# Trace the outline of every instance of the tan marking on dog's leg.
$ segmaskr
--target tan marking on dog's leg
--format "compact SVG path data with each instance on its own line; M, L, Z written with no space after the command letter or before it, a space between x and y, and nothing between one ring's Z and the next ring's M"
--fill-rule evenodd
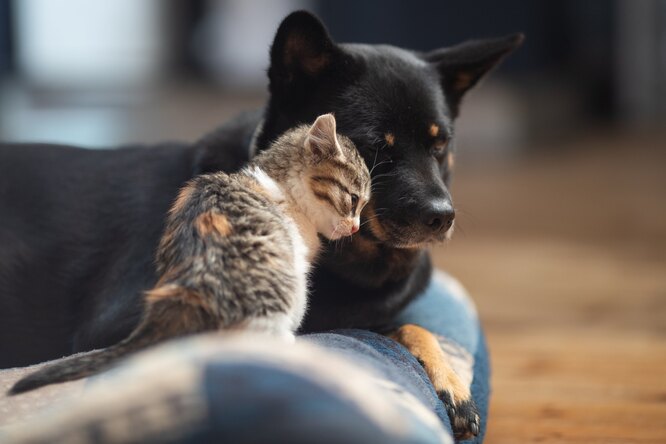
M232 227L225 215L209 211L198 216L195 222L195 226L200 236L207 236L213 233L215 233L221 236L226 236L230 234Z
M449 169L453 169L454 165L454 157L453 153L449 152L447 155L447 161L448 167Z
M473 403L470 390L460 379L453 369L447 357L434 334L422 327L412 324L407 324L402 326L388 336L407 348L414 357L420 362L439 396L449 397L452 405L447 407L454 431L457 439L464 439L479 434L479 418ZM442 399L445 403L447 399Z
M468 400L471 396L468 388L462 384L450 365L436 337L429 331L419 326L411 324L408 324L401 327L389 336L407 348L419 361L423 363L424 368L435 388L444 388L452 393L454 401Z

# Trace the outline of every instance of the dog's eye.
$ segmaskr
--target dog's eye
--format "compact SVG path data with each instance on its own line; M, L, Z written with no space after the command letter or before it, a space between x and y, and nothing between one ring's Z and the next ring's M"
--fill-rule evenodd
M436 156L440 156L444 155L447 149L448 145L448 139L440 139L442 140L438 140L433 144L432 149L432 154Z

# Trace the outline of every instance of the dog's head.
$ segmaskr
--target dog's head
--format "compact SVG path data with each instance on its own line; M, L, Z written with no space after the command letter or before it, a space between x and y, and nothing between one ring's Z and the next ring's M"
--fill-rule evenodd
M322 23L310 13L300 11L289 15L280 25L271 49L271 63L269 74L271 95L257 147L263 149L280 134L298 124L311 122L320 114L331 112L335 114L339 131L353 140L372 173L372 201L366 206L361 233L398 248L416 248L431 242L445 239L451 233L455 214L448 186L453 161L454 125L462 96L506 55L520 45L523 36L516 35L495 39L473 41L427 53L418 53L386 45L335 44Z

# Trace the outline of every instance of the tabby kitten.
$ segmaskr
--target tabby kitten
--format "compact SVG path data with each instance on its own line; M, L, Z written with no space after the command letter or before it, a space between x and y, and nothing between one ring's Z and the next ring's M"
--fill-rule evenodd
M262 331L292 340L306 310L307 272L319 249L318 233L332 240L358 232L360 212L369 199L370 177L366 165L349 139L336 134L336 121L330 113L319 117L312 126L301 126L287 132L239 173L228 175L220 172L196 177L183 188L169 212L165 230L157 251L157 266L160 279L154 288L146 293L144 318L130 336L116 345L69 358L46 367L18 381L10 390L10 394L16 394L54 383L78 379L104 370L124 355L169 338L211 330L225 329Z

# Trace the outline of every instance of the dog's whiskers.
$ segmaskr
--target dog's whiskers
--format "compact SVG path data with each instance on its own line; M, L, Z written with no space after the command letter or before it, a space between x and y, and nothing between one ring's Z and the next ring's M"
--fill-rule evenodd
M388 177L396 175L396 173L392 171L391 172L383 173L373 177L372 179L375 180L380 179L378 178Z
M369 172L370 176L374 170L375 169L378 155L378 151L379 150L375 151L375 157L374 155L373 165L370 170Z
M375 164L373 164L373 166L370 171L371 176L373 172L376 167L389 163L392 163L393 161L389 159L390 160L385 160ZM377 153L376 151L375 160L376 162Z

